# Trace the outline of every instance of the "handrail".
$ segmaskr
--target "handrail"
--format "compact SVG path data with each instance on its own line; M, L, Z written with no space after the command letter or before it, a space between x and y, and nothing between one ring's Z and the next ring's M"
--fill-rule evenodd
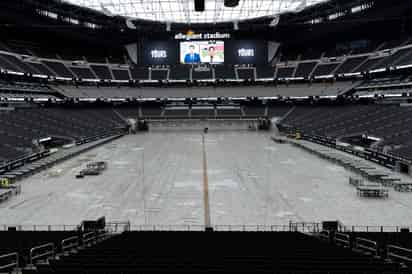
M79 238L77 236L73 236L62 240L61 243L62 251L65 252L65 251L79 246Z
M334 237L335 243L340 244L346 247L350 247L350 237L349 235L344 233L336 232L335 235L335 239Z
M320 230L320 223L312 222L291 222L290 221L289 226L290 231L300 232L315 233L319 232Z
M77 145L89 143L94 141L108 137L114 136L116 134L120 134L120 131L125 129L123 128L125 127L118 127L118 128L107 130L98 134L90 136L85 137L81 139L75 141L75 142Z
M212 228L216 231L288 231L290 230L290 226L288 225L216 225ZM205 227L201 227L202 230Z
M365 238L357 237L355 239L355 248L362 249L373 252L376 255L378 255L378 245L376 241L370 240ZM366 244L370 244L371 246L366 245Z
M33 264L33 260L36 259L41 258L47 255L52 255L48 257L50 257L54 256L54 243L49 243L41 245L31 248L30 251L29 256L29 260L30 264ZM33 253L38 250L40 250L47 247L49 247L52 249L47 251L46 251L37 255L33 256Z
M14 257L15 260L10 262L10 263L4 265L0 265L0 270L15 266L15 267L19 267L19 256L17 252L12 252L14 253L11 253L0 255L0 259L2 259L10 257Z
M263 230L266 231L289 231L312 232L319 232L321 229L321 225L317 223L311 223L309 222L304 224L299 222L297 226L296 223L280 225L272 225L268 224L264 225L217 225L213 226L214 230L253 231ZM134 231L153 230L169 230L174 231L183 230L187 231L196 230L194 231L204 230L204 225L198 225L185 224L179 225L134 225L129 222L126 221L122 222L110 222L106 223L105 231L112 232ZM0 224L0 231L7 231L10 227L14 227L19 231L76 231L80 225L71 225L67 224L55 225L37 225L33 224L29 225L13 224ZM412 226L377 226L347 225L347 226L339 228L338 232L399 232L403 228L408 228L412 231Z
M105 228L111 232L118 232L120 229L120 232L126 231L130 231L131 225L130 221L114 221L106 223Z
M73 231L77 230L78 226L79 225L29 225L5 224L1 225L0 226L0 231L6 231L11 227L15 227L17 231Z
M0 166L0 174L4 173L4 171L8 171L8 170L12 169L12 167L22 166L25 162L31 162L34 160L36 160L45 156L51 152L48 150L43 150L45 151L30 154L14 159L10 160L6 162Z
M324 230L320 232L319 235L320 238L324 239L329 241L330 239L330 231L328 230Z
M92 243L95 243L104 238L109 234L104 231L94 231L83 234L82 236L83 242L82 240L83 247Z
M387 257L390 258L395 258L406 261L411 262L412 262L412 249L409 249L398 246L392 245L388 245L387 248ZM409 253L410 257L404 255L400 255L390 251L392 249L393 249L396 251L401 251L407 253Z
M89 232L82 235L83 243L83 245L85 245L94 240L95 238L95 232L93 231L91 232Z
M302 138L310 141L316 143L331 147L337 150L344 151L358 156L365 159L372 160L374 159L378 161L378 164L384 165L379 162L383 159L380 157L385 157L385 163L392 163L392 164L398 160L408 163L411 163L411 161L407 159L398 157L395 155L390 154L386 154L373 150L369 149L361 152L356 150L349 147L343 148L336 144L336 140L333 138L328 138L325 136L321 136L305 133L300 130L302 134ZM381 158L382 159L376 159L377 158Z
M218 231L273 231L284 232L295 231L311 233L319 231L319 227L318 223L298 223L298 226L294 223L287 225L228 225L216 225L212 226L213 230ZM130 225L130 229L128 226L128 230L133 231L201 231L205 230L205 225ZM116 228L116 224L111 223L107 223L106 226L109 232L119 232ZM125 230L120 231L121 232Z

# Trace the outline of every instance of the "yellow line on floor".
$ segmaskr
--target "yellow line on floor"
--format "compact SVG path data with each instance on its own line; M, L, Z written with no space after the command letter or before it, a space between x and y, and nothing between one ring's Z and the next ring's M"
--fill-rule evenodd
M204 207L204 223L206 228L211 227L210 207L209 200L209 189L208 182L207 163L207 159L205 143L205 135L202 135L202 144L203 164L203 179Z

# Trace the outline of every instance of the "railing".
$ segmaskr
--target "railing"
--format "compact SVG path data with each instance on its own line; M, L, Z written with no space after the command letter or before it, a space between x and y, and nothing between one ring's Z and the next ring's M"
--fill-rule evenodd
M7 269L13 267L19 267L19 257L18 253L14 252L15 253L10 253L2 255L0 255L0 261L4 260L6 261L9 257L10 259L10 261L8 261L4 264L0 264L0 272L2 272L1 270Z
M61 244L62 250L62 252L65 252L73 249L78 247L79 245L79 238L77 236L73 236L62 240Z
M92 243L97 239L96 232L94 231L90 232L89 232L82 235L82 241L83 245L88 245Z
M291 222L289 223L290 229L290 231L295 231L309 233L317 233L321 231L321 225L320 223L302 222Z
M310 233L320 233L322 227L320 223L301 222L299 223L291 223L288 225L214 225L213 229L217 231L296 231ZM119 222L110 222L106 223L105 231L112 233L119 233L125 231L199 231L204 230L205 226L201 225L133 225L129 222L125 221ZM11 227L18 231L74 231L78 229L79 225L0 225L0 231L6 231ZM404 226L363 226L357 225L355 226L342 226L338 228L338 232L346 233L349 232L400 232L404 227L412 231L412 227Z
M412 227L402 226L363 226L357 225L355 226L346 226L343 228L339 229L339 232L399 232L404 228L408 228L412 231Z
M336 244L346 247L350 247L350 235L343 233L337 232L335 233L335 237L334 239Z
M77 230L78 226L79 225L0 225L0 231L6 231L10 229L8 228L12 228L18 231L72 231Z
M301 223L297 226L283 225L216 225L212 226L214 231L250 231L257 232L261 231L274 232L284 232L295 231L301 232L312 233L317 231L317 226L314 226L312 222L305 225ZM205 231L205 225L130 225L130 231ZM107 231L111 232L110 230Z
M387 258L390 259L395 259L408 262L412 262L412 249L409 249L393 245L388 245L387 248Z
M358 236L355 240L354 247L355 248L357 249L371 252L373 255L377 256L378 254L378 245L376 241L374 241L367 239L359 237Z
M79 145L88 143L99 140L104 138L111 137L117 135L122 134L125 132L125 128L121 127L118 128L110 130L108 130L99 134L87 137L84 138L76 141L76 145Z
M278 231L279 232L290 231L290 227L287 225L216 225L212 228L216 231L254 231L258 232L261 231L274 232Z
M130 231L131 229L131 225L130 221L120 221L118 222L110 222L106 223L105 230L109 232L115 233L117 232Z
M50 155L50 151L48 150L42 152L33 154L22 158L13 160L1 166L0 167L0 179L2 174L3 174L14 169L25 165L26 164L47 156ZM77 145L85 144L94 141L99 140L105 138L111 137L115 138L121 136L122 132L124 132L124 128L112 129L114 130L107 131L101 134L85 138L76 142ZM90 149L96 146L107 142L111 140L111 139L98 144L95 144L85 148L86 149ZM55 161L57 162L66 159L71 156L67 155Z
M2 174L15 168L22 166L26 163L31 162L49 155L50 151L48 150L46 150L41 152L32 154L16 159L9 161L0 166L0 174Z
M323 230L325 231L321 231L319 234L319 237L324 240L329 241L330 241L330 231L326 230Z
M45 258L49 258L54 256L55 247L54 249L54 243L48 243L38 246L34 247L31 249L30 250L29 257L29 261L32 266L33 262L33 261L38 259Z
M189 122L201 120L202 121L206 121L204 120L211 121L256 121L260 118L264 117L264 115L258 115L254 116L250 115L246 116L237 115L235 116L196 116L192 117L172 116L168 116L162 117L158 116L152 117L149 116L144 118L146 121L155 122L165 122L169 121L172 122L179 121L183 122L187 121Z
M203 231L205 230L205 226L201 225L132 225L130 228L131 231Z
M322 136L304 133L302 133L302 138L310 141L316 143L331 147L335 149L343 151L357 156L365 159L370 160L387 167L393 167L397 161L399 161L410 164L412 160L403 158L393 155L386 154L376 151L370 149L366 149L363 151L356 150L351 147L342 147L336 144L336 140L333 138Z

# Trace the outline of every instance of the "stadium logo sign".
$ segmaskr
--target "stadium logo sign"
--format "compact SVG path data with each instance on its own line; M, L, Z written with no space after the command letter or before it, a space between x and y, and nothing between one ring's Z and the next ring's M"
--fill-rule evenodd
M210 40L219 39L230 39L231 37L230 33L222 33L218 32L214 33L194 33L193 31L189 31L185 34L183 33L179 33L175 35L174 39L177 40L205 40L212 39Z
M255 52L253 48L252 49L248 49L242 48L238 50L238 56L241 57L253 57L255 56Z
M167 58L167 51L165 50L158 50L156 49L151 51L151 57L155 59L166 58Z

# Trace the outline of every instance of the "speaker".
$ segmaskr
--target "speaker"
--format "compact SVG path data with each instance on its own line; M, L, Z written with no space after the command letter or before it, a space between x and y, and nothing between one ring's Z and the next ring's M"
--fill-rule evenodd
M194 1L195 11L198 12L203 12L205 9L205 0L194 0L195 2Z
M17 231L17 228L15 227L8 227L8 231Z
M98 230L98 225L96 221L92 220L86 220L82 222L83 230L86 231L94 231Z
M96 220L96 228L100 230L104 230L106 225L106 222L105 217L102 217Z
M227 7L234 7L238 6L239 2L239 0L224 0L224 6Z

